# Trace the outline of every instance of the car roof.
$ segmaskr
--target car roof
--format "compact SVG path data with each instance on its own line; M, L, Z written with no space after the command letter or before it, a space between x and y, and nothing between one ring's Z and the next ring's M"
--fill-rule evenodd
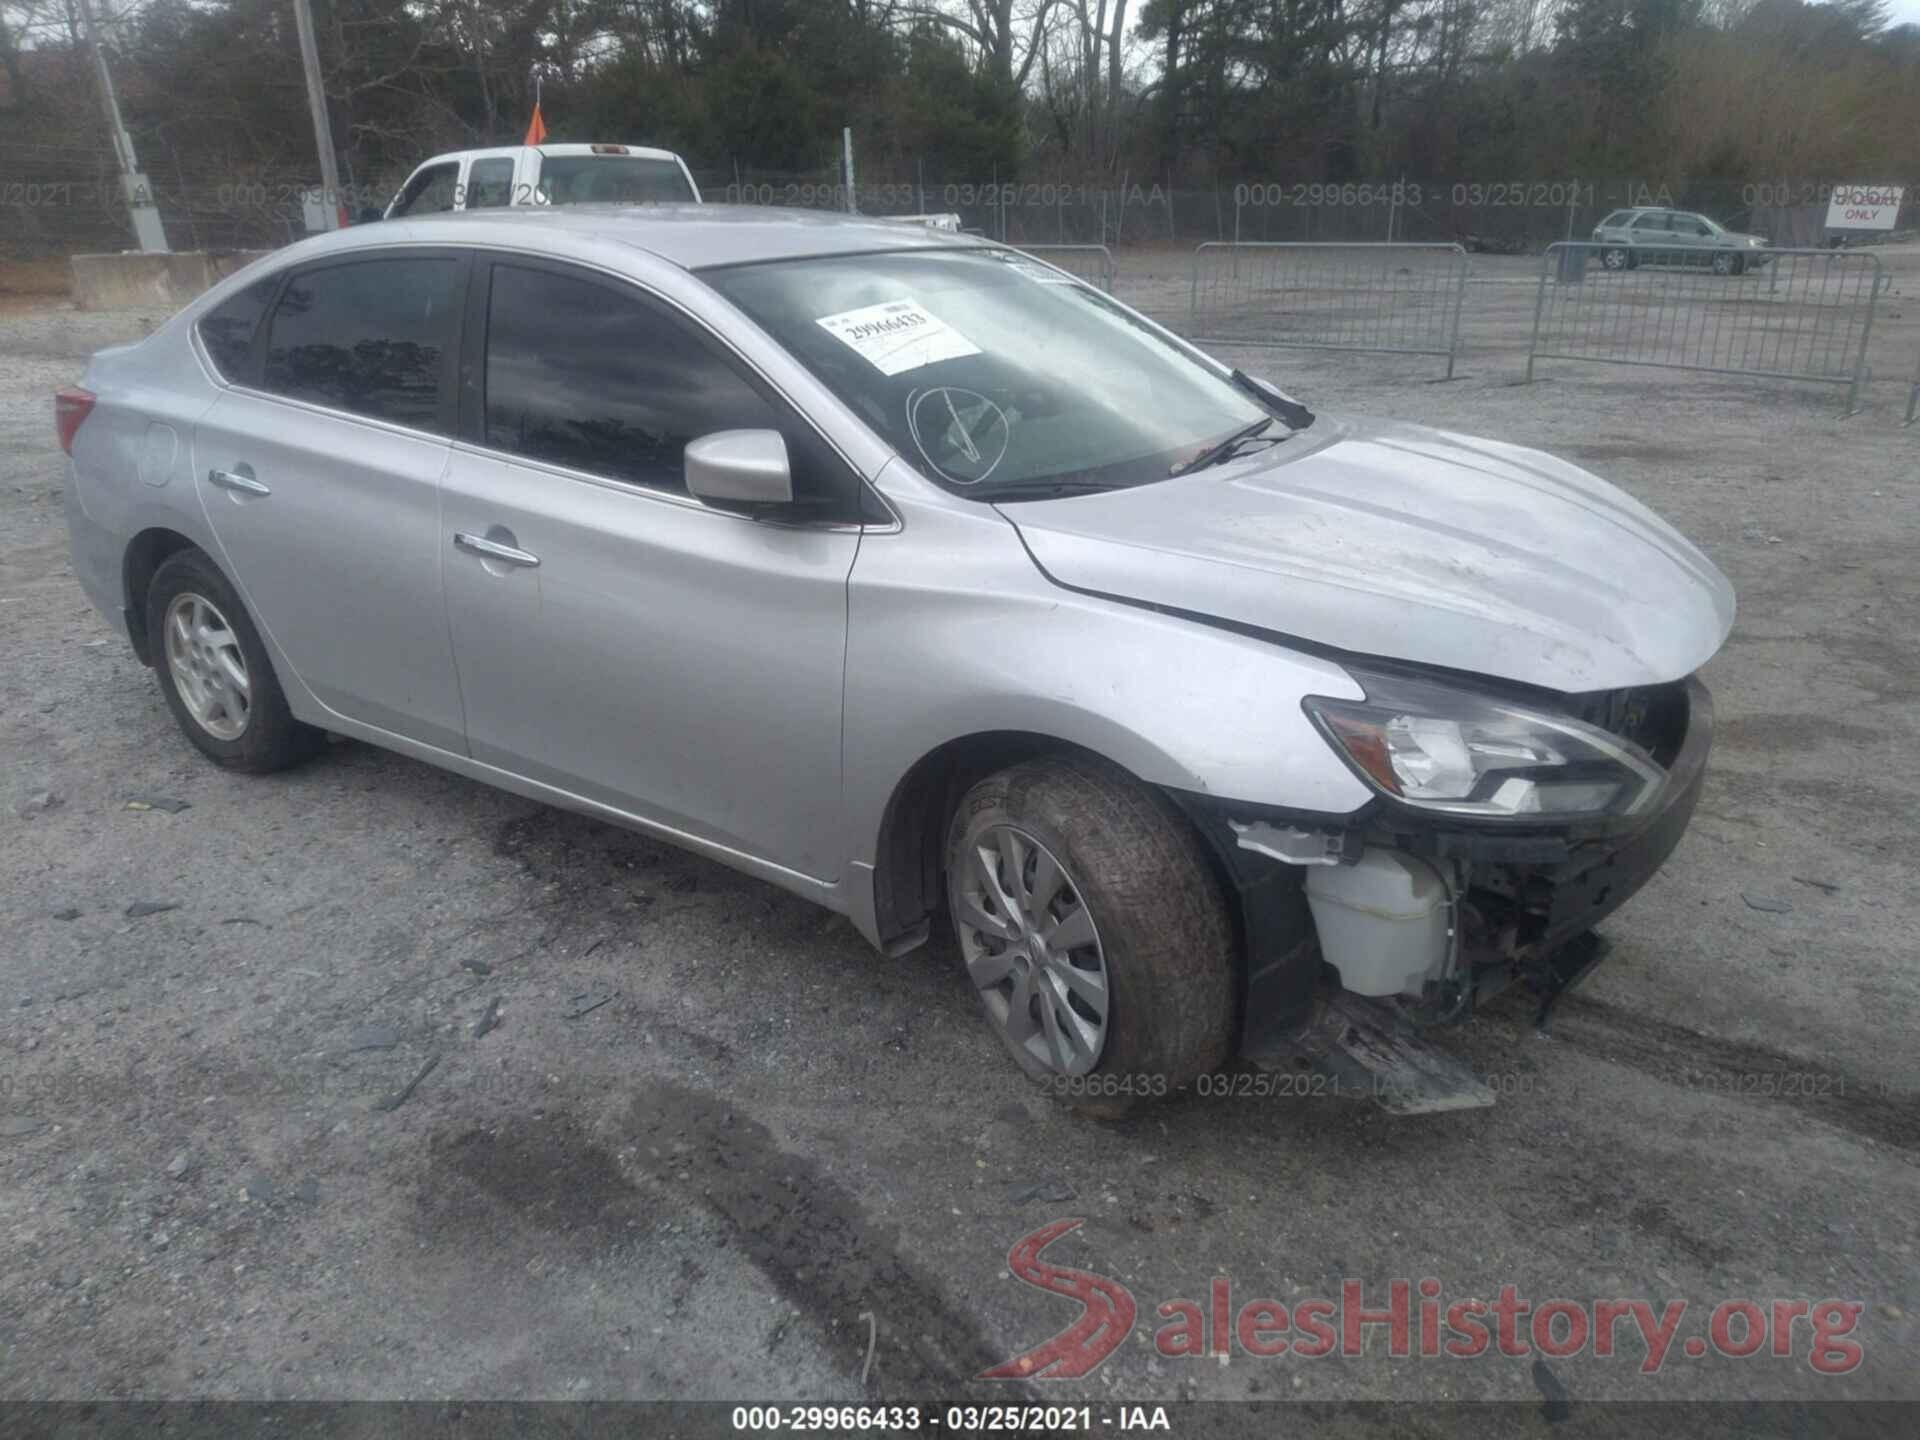
M584 205L516 207L380 221L300 243L304 257L402 242L412 244L479 244L578 257L611 243L642 251L685 269L697 270L747 262L881 251L944 249L988 245L984 240L904 222L805 209L722 205Z
M605 152L596 152L596 143L617 144L626 156L679 162L681 157L676 153L665 149L627 144L623 142L568 142L564 143L546 143L536 146L510 144L467 148L438 154L430 157L415 168L462 159L471 156L497 156L535 150L544 156L567 157ZM622 158L610 154L607 158Z

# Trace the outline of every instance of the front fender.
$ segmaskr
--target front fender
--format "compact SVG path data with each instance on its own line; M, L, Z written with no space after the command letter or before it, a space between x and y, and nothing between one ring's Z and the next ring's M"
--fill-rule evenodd
M904 521L900 531L865 536L850 580L844 745L847 818L855 865L872 866L888 799L919 758L956 739L989 732L1018 732L1047 737L1091 750L1154 785L1255 805L1344 815L1367 803L1371 794L1310 724L1299 702L1309 693L1359 699L1363 692L1337 664L1262 640L1124 603L1067 591L1051 584L1032 562L1012 526L989 507L893 496Z

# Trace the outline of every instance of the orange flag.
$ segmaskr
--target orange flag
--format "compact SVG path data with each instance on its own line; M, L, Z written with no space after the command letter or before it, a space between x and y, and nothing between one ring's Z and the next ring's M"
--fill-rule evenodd
M531 146L542 144L547 135L547 128L542 117L540 103L536 101L523 144Z

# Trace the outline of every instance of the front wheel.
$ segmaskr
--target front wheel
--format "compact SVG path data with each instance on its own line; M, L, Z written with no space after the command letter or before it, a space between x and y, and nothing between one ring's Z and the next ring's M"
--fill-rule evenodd
M1620 271L1633 268L1633 257L1629 251L1620 247L1611 247L1602 252L1602 263L1607 270Z
M1723 252L1713 256L1712 269L1714 274L1722 276L1738 276L1744 271L1744 258Z
M1235 1006L1235 940L1227 905L1195 832L1165 797L1106 763L1083 757L1049 757L1014 766L979 783L964 797L950 825L946 855L948 899L963 961L991 1027L1030 1077L1061 1082L1056 1093L1071 1098L1085 1085L1078 1077L1110 1077L1117 1085L1087 1087L1087 1094L1164 1094L1222 1063L1229 1055Z

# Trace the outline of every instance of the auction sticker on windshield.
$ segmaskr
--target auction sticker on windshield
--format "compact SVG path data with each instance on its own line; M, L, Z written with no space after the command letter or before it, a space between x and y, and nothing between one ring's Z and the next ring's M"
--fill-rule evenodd
M911 299L878 304L819 318L817 323L854 350L888 377L944 360L980 354L980 350L950 326Z

